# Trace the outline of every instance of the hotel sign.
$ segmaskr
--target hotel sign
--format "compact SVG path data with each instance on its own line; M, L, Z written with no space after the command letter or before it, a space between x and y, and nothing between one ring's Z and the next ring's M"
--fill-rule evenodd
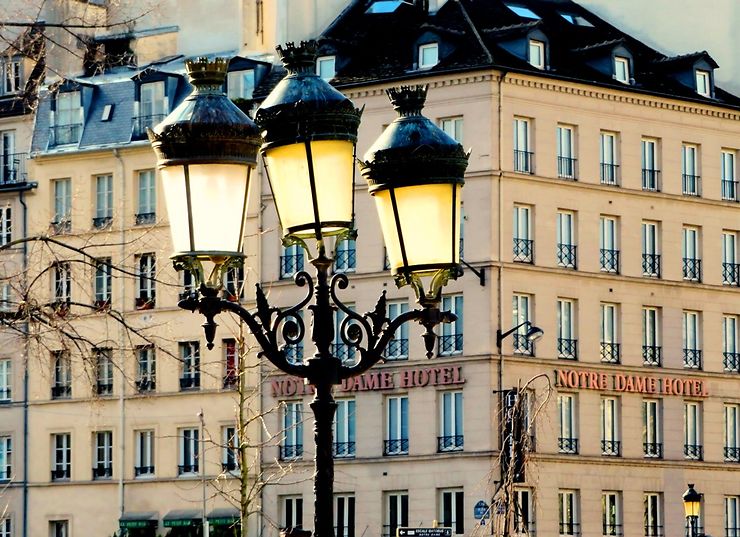
M555 386L559 388L597 390L603 391L610 390L618 392L635 393L655 395L669 395L699 397L707 397L709 393L706 381L694 378L683 378L667 376L653 376L573 370L561 370L555 369Z

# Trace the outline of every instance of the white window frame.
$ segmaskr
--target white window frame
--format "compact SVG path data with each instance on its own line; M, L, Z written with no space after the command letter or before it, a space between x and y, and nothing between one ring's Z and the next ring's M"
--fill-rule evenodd
M137 347L137 380L142 381L148 381L152 383L156 382L156 357L154 345L145 345Z
M137 207L138 215L156 215L156 172L152 169L147 170L142 170L137 173L138 181L138 203Z
M557 125L556 129L557 155L558 159L569 159L562 162L558 161L558 176L564 178L570 178L575 179L576 175L575 162L575 128L567 125Z
M62 179L56 179L52 181L54 188L54 213L53 222L67 227L71 221L71 178L64 178Z
M346 444L346 449L342 451L336 450L335 457L352 457L355 455L356 429L356 402L354 398L348 399L336 399L337 407L334 419L334 442Z
M439 63L439 44L436 42L424 44L418 46L418 70L430 69ZM427 52L432 53L431 58L426 58Z
M451 488L449 489L441 489L439 492L439 509L438 520L443 527L452 527L452 535L460 535L464 534L464 520L465 516L464 503L464 492L462 488ZM450 506L450 518L446 520L445 513L445 504L449 502Z
M142 303L147 302L154 302L156 299L156 255L153 253L145 253L138 256L137 263L137 268L138 276L137 280L138 286L138 298Z
M454 140L462 145L463 141L463 136L464 120L463 116L454 116L456 117L441 118L439 121L440 128Z
M701 345L700 337L701 335L701 315L699 311L684 310L682 315L683 333L683 350L701 350Z
M13 537L13 528L11 516L7 513L3 513L0 519L0 537Z
M558 210L557 212L556 229L556 240L558 245L576 246L576 236L575 238L576 226L575 224L576 216L575 212Z
M684 440L685 446L698 446L701 448L703 444L702 439L702 407L700 402L689 401L684 403ZM702 458L700 457L693 457L686 454L686 458Z
M12 400L12 386L13 382L12 373L12 363L11 359L0 359L0 401L8 401Z
M740 347L738 344L738 329L740 329L740 321L737 315L723 315L723 329L722 333L723 343L723 353L736 354L740 353Z
M96 380L98 384L103 384L110 385L112 390L114 370L113 369L112 350L109 348L99 348L95 350L96 368Z
M516 488L514 491L514 500L513 525L514 534L518 536L530 535L534 534L535 527L535 518L534 497L533 491L528 488Z
M255 88L255 73L254 69L233 70L227 73L227 95L231 100L240 99L249 100L253 98L253 92ZM323 58L317 58L317 74L321 74L318 71L319 61Z
M606 303L602 302L600 305L601 319L600 342L610 344L619 344L619 321L619 305L615 303Z
M711 75L709 71L697 69L695 72L696 92L700 95L706 97L711 97Z
M135 460L136 465L139 469L139 473L135 477L153 476L155 467L155 431L150 429L148 430L139 430L135 431L135 441L136 445Z
M336 529L335 537L349 537L355 535L355 525L356 521L355 514L355 495L351 493L334 494L334 508L335 518L334 525Z
M442 297L442 310L451 312L457 316L456 320L450 323L442 323L440 338L448 338L451 344L444 346L440 346L438 354L441 356L447 356L459 354L463 353L464 333L464 319L463 315L464 307L462 294L446 295Z
M52 439L52 469L58 471L66 471L71 474L71 433L56 433L51 435Z
M281 508L281 520L282 528L302 528L303 516L303 500L302 496L293 496L281 496L279 501Z
M408 359L409 353L408 347L409 341L408 328L408 324L404 323L393 335L386 348L385 358L389 360L404 360ZM395 301L387 303L387 312L388 318L392 321L401 315L407 312L409 307L408 301Z
M328 82L336 76L336 56L333 55L319 56L316 61L316 74L324 80Z
M387 441L397 441L397 446L392 449L386 450L386 454L404 454L408 453L408 448L403 448L403 441L409 442L409 400L407 395L391 396L386 398L386 433L385 437Z
M71 387L71 362L68 353L64 351L57 351L53 353L53 365L54 371L53 386L60 387Z
M559 437L564 439L577 440L577 403L575 394L567 393L560 393L557 398L559 421L558 419L559 431Z
M113 178L112 174L95 175L96 209L96 218L112 218L113 214Z
M452 451L462 449L464 436L464 408L463 391L459 390L457 391L444 391L439 393L439 436L447 439L452 438L452 441L444 444L440 444L440 451Z
M600 131L600 164L601 168L600 179L601 183L614 185L618 184L618 134L614 132ZM607 174L607 168L609 171Z
M661 407L660 400L654 399L643 399L643 442L649 443L662 444L662 430Z
M608 442L620 442L620 399L617 397L608 396L602 397L600 406L601 410L601 440Z
M53 281L54 301L59 303L70 302L71 300L71 266L69 262L59 262L54 264L53 273Z
M602 491L602 523L603 535L621 535L621 492L617 491Z
M13 476L13 443L12 436L8 435L2 435L0 438L0 482L12 480Z
M514 117L513 124L514 172L529 173L533 173L533 165L532 158L533 156L531 140L532 122L530 118Z
M661 346L661 335L660 308L649 306L645 306L642 308L643 330L643 345L659 347Z
M163 116L168 113L168 105L165 85L164 81L153 81L155 82L142 83L140 89L139 112L139 117L148 117Z
M282 417L281 421L283 430L282 435L281 445L284 449L288 447L293 448L293 455L288 454L284 459L288 460L301 458L303 449L303 404L299 401L285 401L281 403Z
M626 84L630 84L631 73L630 72L630 62L629 58L621 56L614 56L614 79L619 82Z
M513 239L526 240L532 240L532 206L516 204L513 211L513 226L512 233Z
M681 160L683 180L682 181L682 190L683 194L698 196L700 192L699 179L699 148L698 144L682 143L682 156Z
M732 450L736 450L740 449L740 404L732 403L725 403L723 411L724 420L723 443L724 447ZM727 453L725 459L730 458L734 459L737 457L727 457Z
M111 258L100 258L95 261L95 275L94 279L95 283L94 296L95 304L99 306L110 305L112 294L112 269Z
M97 467L112 468L113 458L112 454L113 448L113 437L111 431L97 431L93 433L94 437L94 455L93 464Z
M576 324L577 306L575 300L567 298L557 298L557 335L559 339L576 340Z
M12 207L8 205L4 207L0 207L0 246L4 246L12 241Z
M513 293L512 298L512 326L517 326L528 321L532 323L531 315L533 308L533 295L520 293ZM528 344L524 347L518 346L514 340L514 353L521 354L532 354L532 343L525 339L528 328L526 324L516 330L515 335L517 338L524 339Z
M558 511L559 535L580 535L579 524L579 519L578 490L558 490Z
M81 95L79 91L72 91L68 92L61 92L56 95L56 109L54 119L54 125L59 127L76 125L82 123L82 116Z
M724 518L725 522L724 526L727 530L726 537L740 537L740 495L736 496L725 496L725 513Z
M682 254L684 259L697 260L701 259L700 252L700 228L688 226L684 226L683 229Z
M23 81L23 76L22 61L15 59L7 59L3 64L3 93L6 94L15 93L20 92Z
M534 39L529 39L528 54L528 62L534 67L540 69L544 69L546 64L546 47L545 42Z
M347 273L356 271L357 259L356 241L353 239L344 239L339 242L336 247L336 258L334 268L334 273ZM347 254L344 258L340 257L343 254Z
M738 234L734 231L722 231L722 262L729 264L738 264Z
M395 529L399 527L407 527L409 523L409 494L407 490L391 491L385 493L385 523L390 529L389 535L392 537L396 534Z
M198 341L179 342L180 357L182 365L182 378L194 378L200 375L200 342Z
M232 425L222 426L222 466L224 471L233 472L238 472L240 467L240 455L238 434L236 425ZM229 470L229 466L233 466L233 468Z
M642 137L641 142L641 159L642 173L642 186L643 190L654 191L658 191L659 187L657 173L658 175L658 139Z
M200 462L200 444L199 429L196 427L187 427L178 429L178 457L179 465L183 467L189 467L191 471L182 470L178 475L197 475L202 470Z
M55 520L49 522L50 537L69 537L69 520Z
M662 494L655 492L646 492L644 495L644 521L645 531L650 533L647 535L657 536L662 535L662 520L663 516L662 511Z

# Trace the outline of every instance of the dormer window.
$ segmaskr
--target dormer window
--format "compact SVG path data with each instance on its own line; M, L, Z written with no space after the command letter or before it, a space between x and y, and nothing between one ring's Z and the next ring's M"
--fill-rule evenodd
M79 142L82 130L82 117L81 96L79 91L59 92L56 97L56 105L55 116L52 131L51 145L57 145L76 144Z
M614 76L615 80L625 84L629 84L630 80L629 59L624 57L616 56L614 59Z
M530 39L529 42L529 63L533 66L539 69L544 69L545 65L545 43L541 41Z
M231 100L240 99L252 99L255 86L255 74L253 69L227 72L227 95Z
M711 93L710 74L708 71L700 70L695 70L696 82L696 90L699 95L706 97L711 97Z
M138 105L138 115L135 119L134 130L134 138L140 138L146 135L146 129L154 127L164 119L167 113L167 103L165 93L165 81L154 81L156 82L142 83L140 87L140 95Z
M438 43L430 43L428 44L420 45L418 51L418 65L419 69L428 69L434 67L439 62L438 47Z
M21 62L16 60L9 60L4 63L3 68L4 71L3 76L3 93L7 94L18 92L21 88Z
M320 76L324 81L329 81L335 77L336 73L335 66L336 68L336 57L332 55L330 56L322 56L317 58L316 67L316 74Z

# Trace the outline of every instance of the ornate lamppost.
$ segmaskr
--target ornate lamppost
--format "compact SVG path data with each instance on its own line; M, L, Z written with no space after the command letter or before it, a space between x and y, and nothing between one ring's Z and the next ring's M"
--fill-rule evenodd
M333 482L332 427L336 405L331 391L345 379L361 374L382 359L385 348L400 325L412 321L421 323L427 356L431 358L436 340L435 325L456 320L454 314L440 310L441 290L448 280L459 276L460 198L468 156L460 145L421 114L427 86L400 87L386 92L399 115L376 141L359 164L376 203L393 276L398 286L411 285L420 307L389 320L384 291L372 312L362 315L351 310L337 295L349 285L345 274L329 275L333 260L327 253L326 238L354 238L354 190L355 148L361 112L349 100L315 74L316 42L306 42L277 48L288 73L257 110L255 117L262 139L261 152L283 232L283 244L316 245L316 255L310 260L316 276L300 271L294 279L297 286L307 288L303 300L287 309L270 306L259 284L256 291L256 311L252 312L221 296L225 271L243 264L243 237L250 178L256 162L259 140L256 124L234 106L221 91L227 64L225 60L188 62L187 69L195 91L149 134L161 172L175 251L173 258L176 269L192 272L197 289L183 296L179 307L202 314L208 349L212 348L216 329L215 317L224 311L237 315L248 327L261 349L259 355L287 374L303 378L314 387L314 398L310 405L314 415L315 461L314 488L315 501L314 532L317 537L333 537ZM300 312L307 305L312 315L310 335L317 353L300 364L289 361L285 347L303 341L307 331ZM341 339L360 356L354 363L344 363L330 350L334 337L334 313L338 308L347 315L339 327Z
M688 484L688 488L682 497L684 505L686 520L686 537L701 537L698 526L701 504L701 494L694 489L694 484Z

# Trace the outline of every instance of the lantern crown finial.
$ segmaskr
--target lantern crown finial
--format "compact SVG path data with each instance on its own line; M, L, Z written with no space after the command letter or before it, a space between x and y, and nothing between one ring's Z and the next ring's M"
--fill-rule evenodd
M205 57L199 57L185 61L186 70L190 83L197 88L216 86L220 87L223 83L226 76L229 62L228 59L220 57L212 59Z
M425 103L428 89L428 85L406 85L387 89L386 92L393 107L401 116L420 115Z
M318 51L318 44L314 39L307 41L302 41L298 46L293 42L289 42L284 45L277 45L276 50L282 62L287 70L292 74L302 72L300 73L312 72L315 68L315 64Z

